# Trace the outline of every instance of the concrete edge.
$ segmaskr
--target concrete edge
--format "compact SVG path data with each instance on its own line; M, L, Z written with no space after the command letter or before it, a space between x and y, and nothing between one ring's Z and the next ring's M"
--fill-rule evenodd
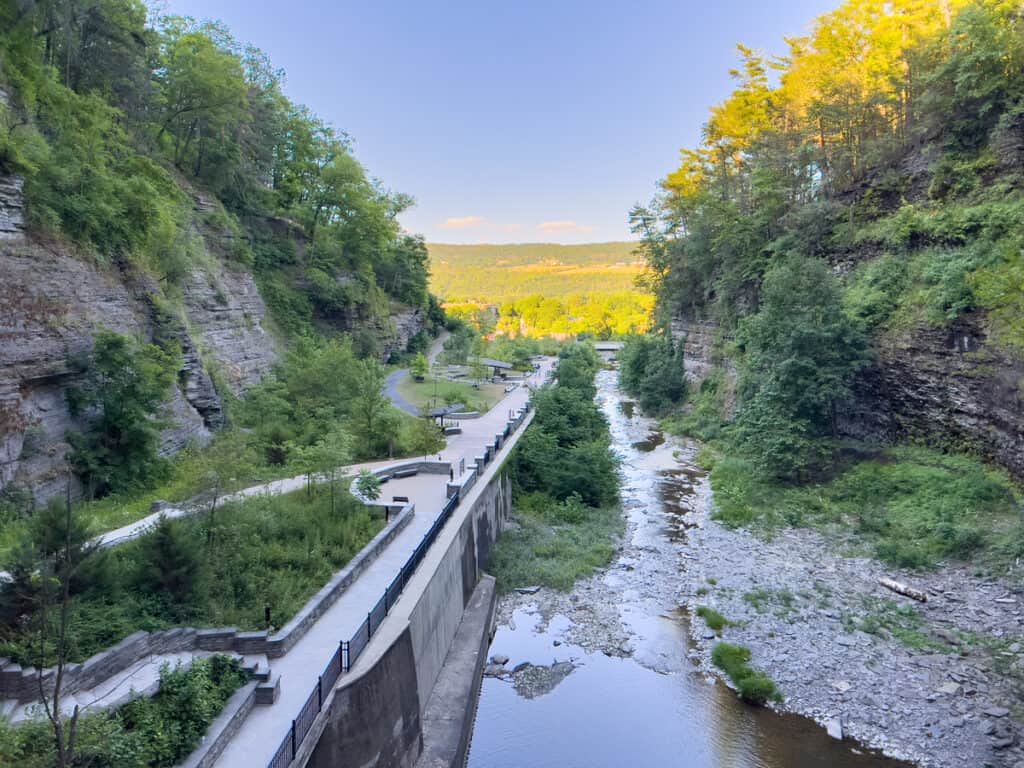
M490 641L497 600L496 582L493 576L484 574L474 589L422 717L423 749L414 768L455 768L463 766L467 758Z
M264 653L270 658L281 657L307 632L324 612L358 579L359 574L375 560L398 534L410 523L416 507L410 503L397 515L309 600L287 624L270 637L265 631L241 632L234 628L193 629L180 627L152 633L141 629L75 666L68 678L66 692L71 693L99 683L158 651L201 650L249 654ZM5 664L0 659L0 699L10 698L25 703L37 698L37 670ZM55 668L43 669L44 679L55 674Z
M284 655L315 623L319 618L358 578L362 571L375 561L396 536L409 524L415 513L415 504L408 504L340 571L312 597L284 627L267 640L267 655L273 658Z
M255 704L255 692L259 682L251 680L230 697L220 714L211 724L199 745L181 764L177 768L211 768L242 724Z

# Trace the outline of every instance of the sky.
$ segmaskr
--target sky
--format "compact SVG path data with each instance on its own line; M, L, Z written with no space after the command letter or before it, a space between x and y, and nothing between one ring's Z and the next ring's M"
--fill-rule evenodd
M496 1L334 0L164 0L166 12L224 21L239 40L262 48L287 75L285 92L354 139L355 154L372 175L394 191L412 194L417 206L401 216L402 226L435 242L594 242L629 239L628 213L633 204L650 200L660 179L676 168L680 147L695 146L710 106L724 99L733 88L727 71L736 64L736 42L772 53L785 53L783 37L804 34L814 17L835 7L839 0L716 0L710 3L687 0L512 0Z

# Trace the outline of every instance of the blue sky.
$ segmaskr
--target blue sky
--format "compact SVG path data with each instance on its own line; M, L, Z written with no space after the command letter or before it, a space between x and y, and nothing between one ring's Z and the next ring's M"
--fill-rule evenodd
M242 0L166 0L167 12L223 20L239 40L260 46L287 74L286 93L353 137L357 156L373 175L393 189L414 195L418 205L402 217L403 226L436 242L589 242L629 238L627 215L632 204L650 199L658 180L674 169L680 147L696 144L708 107L728 95L736 42L777 53L786 51L781 37L805 33L812 18L835 7L839 0L718 0L712 3L660 0L605 2L601 0L492 0L433 2L399 0L281 2Z

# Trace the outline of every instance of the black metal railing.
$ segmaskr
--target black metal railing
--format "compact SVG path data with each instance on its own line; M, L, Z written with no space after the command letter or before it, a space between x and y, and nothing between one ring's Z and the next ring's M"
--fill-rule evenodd
M339 677L351 669L404 590L416 569L422 561L444 526L454 513L461 499L461 490L457 491L446 501L440 513L399 572L349 640L342 641L299 712L270 762L267 768L287 768L294 759L303 740L310 730L323 707L324 700ZM529 409L528 401L522 413L510 421L505 432L506 436L519 427ZM484 455L484 467L496 456L500 441L495 439L495 445L486 449Z

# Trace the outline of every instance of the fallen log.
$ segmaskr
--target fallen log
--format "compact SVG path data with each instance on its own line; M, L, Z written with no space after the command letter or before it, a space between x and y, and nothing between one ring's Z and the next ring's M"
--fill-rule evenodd
M879 578L879 584L892 591L920 602L927 602L927 596L925 592L902 583L886 578Z

